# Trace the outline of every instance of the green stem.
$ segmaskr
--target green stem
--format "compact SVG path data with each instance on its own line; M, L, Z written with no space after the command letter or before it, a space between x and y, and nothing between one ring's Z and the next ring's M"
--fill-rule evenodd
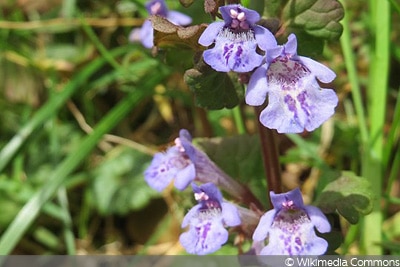
M351 86L351 92L354 103L355 108L361 137L361 143L366 144L368 140L368 134L367 123L365 117L365 113L361 94L361 90L358 77L355 61L353 54L353 49L351 45L351 35L349 27L349 21L348 16L346 13L342 21L343 28L343 32L340 41L344 57L346 68ZM342 4L345 6L344 0L341 0Z
M244 134L246 133L246 129L242 114L241 112L240 105L238 105L232 109L233 116L237 130L239 134Z
M370 181L372 188L376 197L374 203L374 209L364 220L364 229L362 233L363 247L367 255L378 255L382 254L382 248L380 245L382 242L382 229L383 215L381 209L383 174L383 145L384 141L383 134L383 128L385 120L389 65L390 20L390 1L370 0L370 15L372 24L372 34L376 34L372 46L372 57L370 67L370 78L368 90L368 111L370 122L370 134L368 144L364 147L363 172L363 176Z

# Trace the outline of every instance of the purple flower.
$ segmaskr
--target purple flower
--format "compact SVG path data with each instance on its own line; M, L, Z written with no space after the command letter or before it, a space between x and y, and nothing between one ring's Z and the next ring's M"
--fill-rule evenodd
M243 7L240 5L235 4L220 7L219 9L224 20L223 22L215 22L210 24L199 38L199 43L204 46L209 46L215 43L215 46L203 52L204 61L214 69L221 72L227 72L231 71L240 72L248 72L261 65L263 58L264 57L256 52L257 46L263 51L275 47L277 44L273 34L263 27L255 24L260 18L259 14L255 11Z
M192 138L187 130L183 129L179 131L179 138L175 139L175 145L169 148L164 152L156 153L151 163L144 173L145 179L149 186L160 192L164 189L174 180L174 184L177 189L183 190L193 181L197 181L203 183L207 183L212 182L229 193L240 201L248 201L257 204L257 200L251 197L247 188L230 177L224 172L202 151L197 148L191 143Z
M246 94L246 103L255 106L263 105L268 94L268 106L260 113L260 120L263 125L272 129L276 129L280 133L296 133L303 132L305 128L308 131L312 131L318 127L325 121L334 114L334 110L338 102L338 98L332 89L326 89L322 90L319 85L317 79L324 83L330 83L336 76L334 72L325 66L309 58L297 55L297 41L295 35L291 34L288 38L288 42L284 45L268 50L266 57L266 63L255 70L250 79Z
M183 190L195 179L196 175L195 165L193 163L190 159L185 149L182 145L182 142L191 144L191 135L185 130L181 130L180 137L175 140L175 145L169 148L164 152L157 153L155 154L151 163L144 173L145 179L149 186L160 192L164 189L174 180L174 184L177 189Z
M234 205L227 202L223 201L221 192L218 189L213 183L208 183L198 186L193 184L194 195L199 204L195 206L187 213L182 222L182 228L189 226L189 231L182 233L179 239L181 244L189 254L205 255L217 251L221 246L227 242L228 238L228 232L225 228L225 226L237 226L241 223L238 211Z
M176 11L168 10L164 0L152 0L147 2L146 6L147 12L148 10L149 15L156 15L161 16L167 19L171 22L177 25L184 26L189 24L193 21L190 17L182 13ZM141 41L144 47L149 48L153 47L153 28L151 22L147 19L143 24L141 28L133 29L130 34L129 38L131 42L136 42Z
M321 255L325 253L328 245L327 241L315 235L314 226L320 233L325 233L330 231L331 227L326 217L317 207L304 205L300 190L298 188L287 193L277 194L270 192L271 201L275 209L266 212L262 217L253 235L253 241L261 241L268 238L268 245L263 248L260 254L263 255Z

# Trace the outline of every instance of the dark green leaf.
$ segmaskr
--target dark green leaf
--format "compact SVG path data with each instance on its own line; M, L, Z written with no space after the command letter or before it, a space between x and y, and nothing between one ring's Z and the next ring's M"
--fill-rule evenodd
M366 179L357 176L351 172L342 172L340 177L327 185L317 199L316 204L324 213L332 213L336 211L352 224L358 223L360 215L365 215L371 212L373 207L373 194L369 183Z
M340 2L336 0L290 0L285 7L283 11L283 20L287 27L300 29L312 36L330 40L339 38L343 30L342 25L338 22L344 17L344 9Z
M238 95L237 90L229 75L227 73L219 72L214 71L209 68L202 71L196 69L190 69L186 71L184 76L185 80L189 87L193 92L196 98L196 104L200 107L208 109L212 109L233 108L239 103L239 99Z

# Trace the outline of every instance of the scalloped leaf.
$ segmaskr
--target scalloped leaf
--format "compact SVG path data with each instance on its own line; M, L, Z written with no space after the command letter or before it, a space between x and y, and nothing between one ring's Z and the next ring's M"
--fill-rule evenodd
M332 213L336 211L352 224L356 224L359 220L360 216L369 214L372 210L373 206L373 200L374 196L369 181L350 172L345 171L341 173L340 177L327 185L320 194L315 204L317 206L325 213Z
M203 69L201 70L192 68L186 71L184 77L185 81L194 94L196 101L196 105L203 108L215 110L225 108L233 108L239 103L239 99L236 87L227 73L217 72L210 69Z
M148 19L152 22L152 24L154 31L154 45L163 48L167 47L184 48L188 48L192 49L196 51L201 51L205 48L199 44L198 40L200 36L203 32L207 26L207 24L203 24L185 27L175 25L166 19L160 16L152 16Z
M290 0L285 7L282 14L284 23L290 28L300 29L312 36L330 40L338 39L342 33L343 29L342 25L338 22L344 17L344 9L340 2L336 0Z

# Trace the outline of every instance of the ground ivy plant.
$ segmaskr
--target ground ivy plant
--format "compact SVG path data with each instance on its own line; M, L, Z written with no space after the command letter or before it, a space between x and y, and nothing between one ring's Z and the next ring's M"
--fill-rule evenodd
M339 214L350 223L357 223L360 217L371 212L373 195L368 182L352 173L331 169L323 164L320 177L322 188L315 202L304 204L301 188L283 188L278 155L275 147L277 134L299 134L315 131L334 115L339 99L331 84L337 75L327 64L319 62L325 41L337 41L343 30L340 21L344 15L344 9L338 0L239 1L204 0L204 13L208 13L212 21L193 25L190 16L169 9L163 0L151 0L146 5L148 17L141 28L135 28L130 35L131 42L140 42L154 53L176 53L180 50L189 50L193 56L191 67L185 70L184 79L194 96L197 106L208 109L236 108L240 103L254 107L259 131L259 139L246 135L222 139L193 139L188 130L181 129L173 144L156 154L144 173L144 178L148 185L160 193L173 183L177 190L192 190L196 205L187 212L182 221L182 232L179 241L187 253L202 255L216 252L229 241L230 236L240 236L251 243L250 249L240 253L260 255L322 255L334 251L343 238L331 219ZM259 182L259 171L264 166L266 174L265 182ZM190 7L195 0L180 0L183 7Z

